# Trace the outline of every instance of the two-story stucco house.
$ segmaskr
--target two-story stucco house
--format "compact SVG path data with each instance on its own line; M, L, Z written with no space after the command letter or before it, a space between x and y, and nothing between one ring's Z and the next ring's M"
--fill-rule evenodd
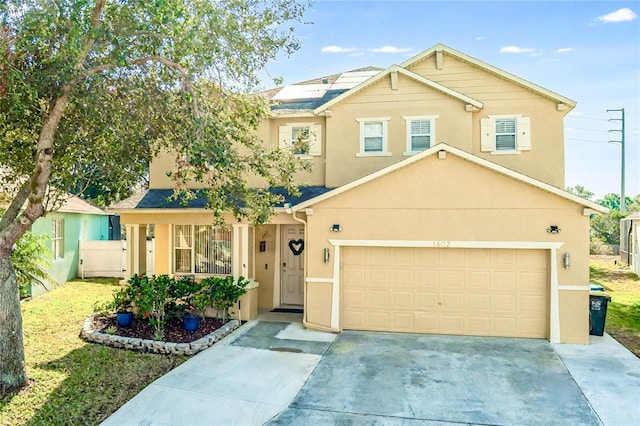
M256 283L240 306L243 319L255 314L255 308L302 307L304 324L309 328L338 332L345 329L543 338L556 342L588 343L589 326L588 295L589 214L606 209L564 191L564 154L563 119L576 102L443 45L437 45L403 63L384 69L367 68L267 91L273 105L271 117L261 127L259 135L265 143L289 147L302 131L311 134L308 152L300 152L314 163L312 172L299 178L306 186L299 197L288 197L268 224L259 226L230 222L227 231L211 228L212 217L199 198L186 205L166 201L172 186L165 173L174 167L171 155L156 157L151 166L150 189L113 207L128 227L130 272L144 271L144 237L147 224L155 224L155 273L208 275L213 274L245 275Z

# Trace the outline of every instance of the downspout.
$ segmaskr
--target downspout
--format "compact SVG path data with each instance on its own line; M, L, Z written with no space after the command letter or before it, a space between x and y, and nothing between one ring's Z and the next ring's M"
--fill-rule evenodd
M304 239L305 249L303 252L303 276L304 284L303 282L304 294L303 317L303 322L306 322L307 292L307 280L306 282L307 274L307 256L308 250L306 250L307 238L307 222L303 219L297 217L296 215L297 211L293 213L291 209L287 209L289 213L292 212L292 218L297 222L303 224L304 228Z

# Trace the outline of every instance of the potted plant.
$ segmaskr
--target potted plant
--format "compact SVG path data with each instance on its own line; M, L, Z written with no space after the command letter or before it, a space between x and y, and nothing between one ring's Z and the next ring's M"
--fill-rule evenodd
M186 331L194 331L198 329L201 319L204 321L206 309L212 305L209 293L205 290L203 282L195 282L194 280L185 298L187 306L186 311L183 317L183 323ZM200 315L195 314L196 310Z
M132 299L127 289L122 288L113 293L113 306L116 311L116 317L118 325L122 327L127 327L131 325L133 317L133 312L131 311L132 303Z

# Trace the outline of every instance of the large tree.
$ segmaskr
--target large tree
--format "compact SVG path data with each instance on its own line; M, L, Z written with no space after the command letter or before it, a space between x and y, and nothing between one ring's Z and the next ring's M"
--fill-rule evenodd
M179 191L190 179L205 181L216 218L229 209L251 221L265 220L275 199L267 192L247 189L246 174L262 176L267 185L283 185L295 192L291 177L300 166L290 153L264 147L256 137L257 124L269 113L265 100L248 94L259 86L258 72L279 54L288 54L299 48L291 23L300 20L307 5L288 0L82 0L3 0L0 9L0 193L11 193L7 209L0 221L0 394L21 387L26 381L18 287L11 261L12 246L37 220L57 204L54 194L97 188L114 198L144 178L149 159L163 149L174 153L180 166L172 176Z

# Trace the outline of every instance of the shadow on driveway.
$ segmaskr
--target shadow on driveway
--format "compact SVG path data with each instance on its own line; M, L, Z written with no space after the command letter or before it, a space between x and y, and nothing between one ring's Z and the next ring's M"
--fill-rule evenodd
M442 422L501 425L528 424L599 425L599 420L557 354L546 340L353 332L340 333L289 408L268 423L274 425L338 423L343 424L435 424Z

